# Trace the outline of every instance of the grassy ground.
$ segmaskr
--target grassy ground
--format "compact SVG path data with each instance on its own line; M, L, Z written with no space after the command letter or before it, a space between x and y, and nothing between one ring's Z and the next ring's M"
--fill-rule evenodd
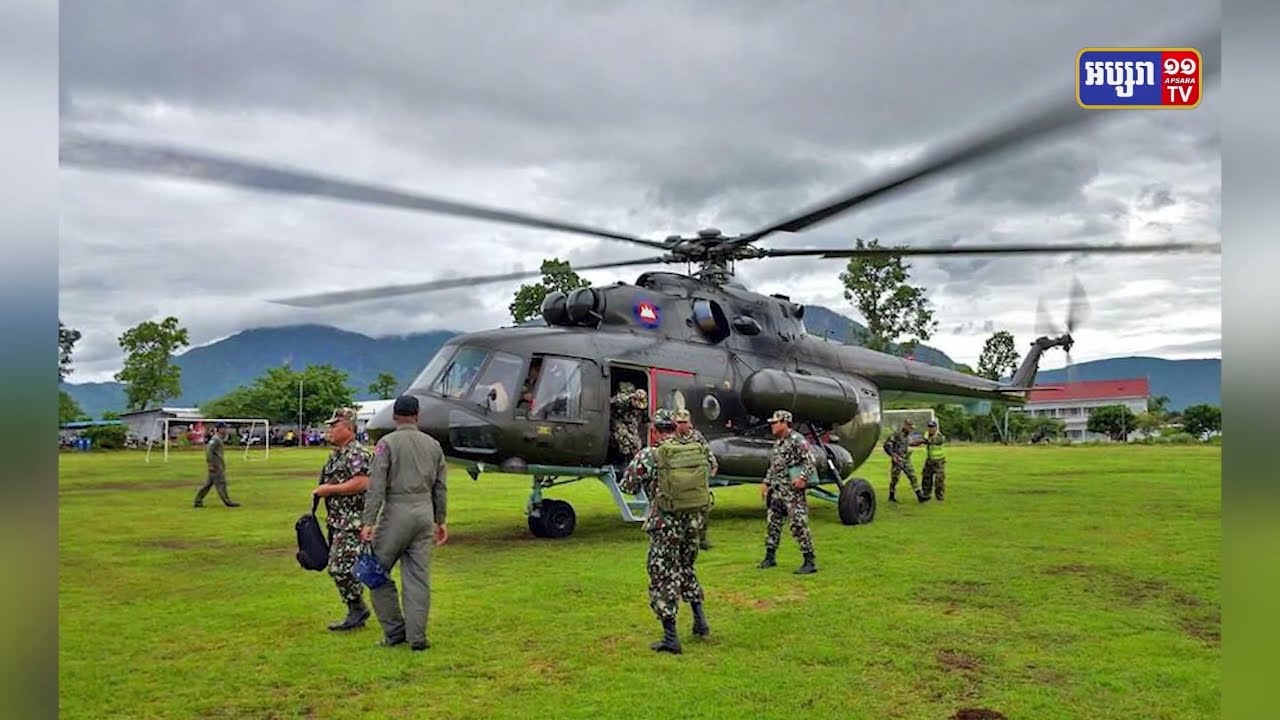
M882 502L873 524L843 527L832 505L813 500L811 516L820 573L796 577L799 551L786 533L776 569L760 571L764 517L755 486L719 490L710 534L715 547L698 558L713 636L704 642L690 637L687 605L680 614L683 656L657 655L647 648L661 633L647 606L644 533L619 518L603 487L592 480L556 491L579 512L576 535L559 541L533 539L521 511L528 489L523 477L486 475L476 484L459 469L450 474L450 542L434 556L430 652L376 648L376 624L349 634L325 630L343 611L328 575L299 569L292 524L309 506L309 494L326 451L274 448L269 462L228 453L230 492L244 507L189 507L203 470L199 453L174 453L167 464L137 452L62 454L60 469L60 700L62 717L338 718L343 717L653 717L668 703L671 717L951 718L964 709L991 709L1011 718L1216 718L1220 707L1220 447L954 447L946 502L887 504L887 464L881 455L859 473L873 481Z

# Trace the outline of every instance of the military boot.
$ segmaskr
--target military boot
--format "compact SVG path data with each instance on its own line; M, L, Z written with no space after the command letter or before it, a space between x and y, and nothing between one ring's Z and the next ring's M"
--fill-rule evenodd
M919 489L916 489L915 492L919 503L924 503L930 501L930 496Z
M767 547L764 559L759 563L758 567L762 569L772 567L776 565L776 549Z
M679 641L677 633L676 620L673 618L663 620L663 626L664 632L662 640L651 644L651 649L659 652L663 651L678 654L682 653L682 648Z
M710 635L710 629L705 617L702 603L690 603L694 618L692 629L692 634L704 637Z
M888 496L888 500L891 502L896 503L898 502L895 496L895 490L891 489Z
M361 599L355 601L347 603L348 613L344 620L338 623L329 625L330 631L344 631L364 626L366 621L371 614Z
M806 553L804 556L804 563L795 572L795 574L809 574L816 573L817 569L814 563L815 558L813 553Z

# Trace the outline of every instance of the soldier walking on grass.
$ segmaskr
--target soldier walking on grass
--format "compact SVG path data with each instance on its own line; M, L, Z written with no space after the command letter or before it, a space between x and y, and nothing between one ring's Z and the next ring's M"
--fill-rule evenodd
M193 507L198 508L203 507L203 501L209 490L215 488L222 502L228 507L237 507L241 505L231 500L228 495L224 454L225 438L227 427L225 423L217 422L213 433L206 444L205 451L206 455L207 477L205 484L198 490L194 500Z
M776 566L776 552L780 541L783 518L790 516L792 534L802 551L804 562L794 573L799 574L816 573L814 548L808 523L807 488L810 479L817 479L818 473L811 456L809 443L800 433L793 430L791 425L793 417L789 411L777 410L768 420L772 433L776 439L770 464L761 487L761 495L767 506L766 555L758 567L767 568Z
M908 419L903 421L901 428L889 436L883 444L883 451L890 456L891 462L889 494L889 502L897 502L895 494L900 474L905 474L915 495L920 503L928 501L929 497L921 491L910 459L911 446L910 435L915 423Z
M709 443L700 431L692 425L690 411L684 407L674 411L673 416L676 424L677 436L683 439L695 441L705 446L711 459L710 476L715 476L718 472L718 466L714 454L710 452ZM711 545L707 538L710 507L714 507L714 493L710 493L710 506L704 514L701 529L699 535L699 545L702 550L710 549Z
M363 601L362 586L354 574L354 568L361 551L360 527L365 494L368 484L372 455L356 438L356 411L351 408L337 408L326 422L329 427L328 441L335 447L320 473L320 483L312 493L325 501L330 543L328 571L334 581L341 599L347 606L348 612L344 620L329 626L330 631L344 631L364 626L371 613Z
M643 527L650 539L647 567L649 578L649 605L663 626L663 639L650 645L654 651L678 654L682 652L676 625L680 600L689 602L693 615L692 633L699 636L709 635L710 629L703 612L704 592L694 570L699 548L698 534L710 501L708 481L710 470L716 461L709 448L691 439L676 437L676 424L669 409L658 409L652 420L658 437L656 444L641 448L625 469L620 486L625 493L635 494L643 488L650 500Z

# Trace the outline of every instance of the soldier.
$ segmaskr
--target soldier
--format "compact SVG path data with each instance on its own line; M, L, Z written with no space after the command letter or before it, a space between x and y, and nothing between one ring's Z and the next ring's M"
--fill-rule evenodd
M643 445L640 432L640 422L646 414L648 403L646 390L623 387L611 400L611 444L618 453L620 466L628 464Z
M945 452L943 448L945 441L945 436L940 432L938 423L936 419L930 419L927 424L926 432L922 439L911 443L915 445L926 445L926 458L922 471L922 491L927 500L931 490L938 501L943 501L945 489Z
M690 439L706 446L711 460L709 476L715 476L718 472L718 463L709 448L709 443L699 430L692 425L690 411L684 407L673 411L673 418L676 424L676 434L682 439ZM703 550L711 549L711 545L707 539L710 506L703 516L702 523L699 535L699 547ZM714 506L714 493L709 492L711 505Z
M399 562L403 587L403 613L394 581L388 577L385 583L371 591L374 609L384 633L381 645L394 646L408 641L413 650L420 651L431 647L426 634L430 604L430 584L429 567L432 546L446 543L447 464L440 443L417 428L419 405L417 397L402 395L393 404L393 420L397 427L378 441L370 466L370 476L362 517L361 540L372 543L373 555L388 572Z
M206 454L207 476L206 482L198 491L194 500L193 507L198 508L203 507L203 500L211 488L216 488L218 495L226 507L239 507L240 503L232 501L229 497L225 469L224 449L227 427L225 423L217 422L213 433L206 444Z
M635 494L643 488L650 500L643 527L650 540L647 567L649 578L649 605L662 624L664 632L662 640L651 644L651 650L678 654L682 652L676 624L680 600L689 602L694 618L691 632L699 636L709 635L710 629L703 611L704 593L694 569L698 553L698 533L710 501L707 480L716 461L709 448L691 440L676 437L676 425L669 410L660 408L652 417L659 443L641 449L626 467L620 486L626 493Z
M766 500L767 518L766 556L759 565L761 569L776 566L776 551L780 541L783 517L790 515L792 534L802 550L804 561L795 574L809 574L817 571L811 534L808 526L807 487L809 480L819 477L811 455L809 442L791 427L793 416L788 410L777 410L768 420L772 433L776 439L770 464L761 487L761 497Z
M340 597L349 610L345 619L328 627L332 631L344 631L364 626L371 613L363 601L362 586L353 571L362 548L360 536L361 516L364 506L364 496L369 480L371 453L356 440L356 411L351 408L337 408L326 422L329 427L327 440L335 447L320 473L320 483L312 493L324 499L330 540L329 572L335 583Z
M895 493L900 473L906 475L915 495L920 503L928 501L929 497L921 491L910 459L910 434L915 424L907 418L903 423L900 429L889 436L883 445L884 452L890 456L891 460L889 495L889 501L896 503Z

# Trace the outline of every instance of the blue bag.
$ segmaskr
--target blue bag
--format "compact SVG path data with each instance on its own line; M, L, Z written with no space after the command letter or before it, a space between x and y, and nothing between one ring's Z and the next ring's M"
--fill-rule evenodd
M358 557L354 567L354 573L359 581L368 587L373 589L381 586L390 580L387 570L382 566L369 548Z

